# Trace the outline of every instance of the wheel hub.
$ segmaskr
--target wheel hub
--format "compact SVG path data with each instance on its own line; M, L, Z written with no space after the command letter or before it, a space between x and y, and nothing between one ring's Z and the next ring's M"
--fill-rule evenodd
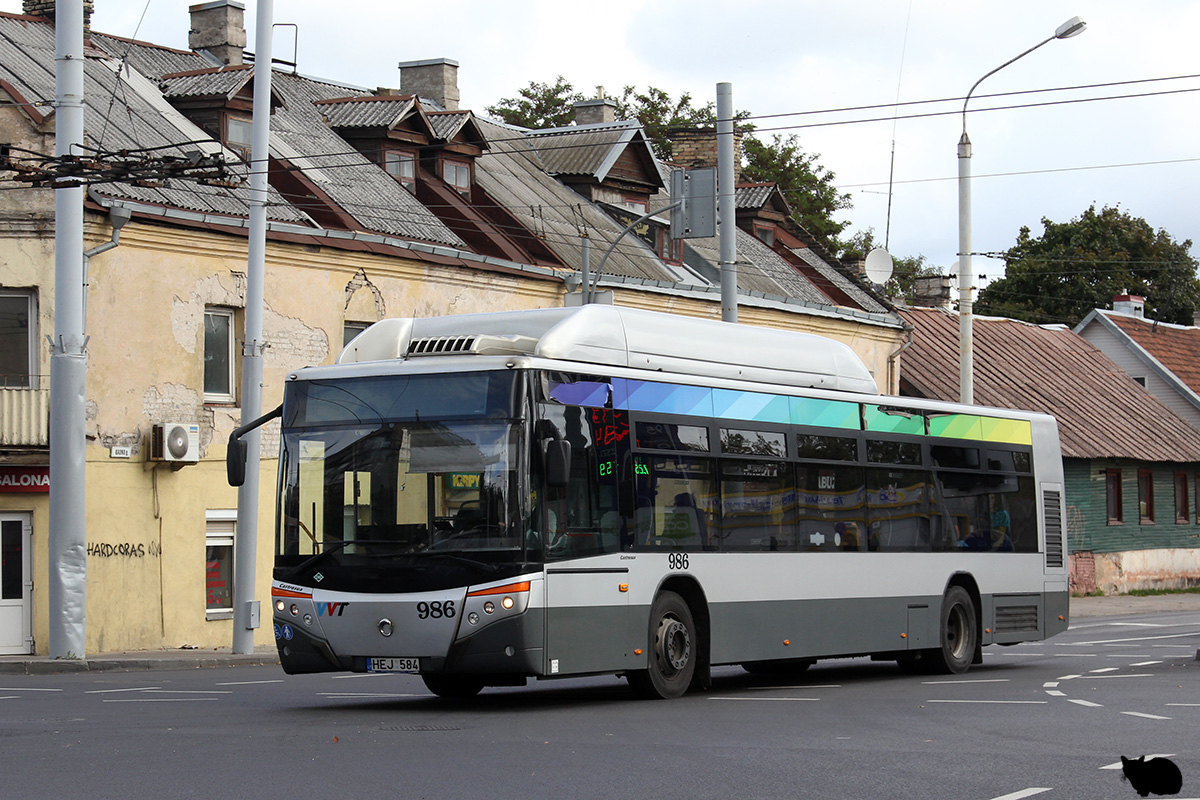
M690 659L690 636L686 626L677 619L665 618L660 623L657 639L660 661L665 664L669 664L673 670L679 671L685 668Z

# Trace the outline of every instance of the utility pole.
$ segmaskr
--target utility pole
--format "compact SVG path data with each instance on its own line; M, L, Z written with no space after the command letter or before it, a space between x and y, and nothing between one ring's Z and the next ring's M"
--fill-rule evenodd
M265 345L262 340L265 268L266 214L270 137L270 104L272 73L273 0L257 0L252 128L248 260L241 407L242 425L261 416L262 394L262 355ZM256 429L247 435L247 462L246 477L238 492L238 514L234 553L234 608L233 653L253 653L254 630L259 624L259 608L255 590L260 459L260 431Z
M717 83L717 130L720 250L720 271L722 306L722 320L728 322L738 322L737 293L735 166L732 83Z
M87 357L83 302L83 189L76 180L55 188L55 278L54 335L51 340L50 491L48 550L49 655L53 658L81 658L85 657L86 583L87 568L85 506L86 431L85 412ZM82 153L84 126L83 0L60 0L56 7L55 34L56 83L55 120L56 156Z

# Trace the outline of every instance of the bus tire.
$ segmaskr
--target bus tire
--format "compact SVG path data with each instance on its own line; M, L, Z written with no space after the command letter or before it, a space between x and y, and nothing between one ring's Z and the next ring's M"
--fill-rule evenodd
M939 637L940 647L930 651L933 670L945 674L961 674L966 672L972 664L979 645L979 634L976 618L976 609L969 593L962 586L952 585L943 599L940 618Z
M693 617L688 604L677 594L667 591L658 595L651 607L648 637L649 650L648 669L627 672L627 678L631 686L639 696L649 699L670 699L682 696L687 690L695 672L700 649Z
M466 699L479 694L483 687L483 681L472 676L452 675L437 673L423 673L421 677L427 688L436 696L447 699Z

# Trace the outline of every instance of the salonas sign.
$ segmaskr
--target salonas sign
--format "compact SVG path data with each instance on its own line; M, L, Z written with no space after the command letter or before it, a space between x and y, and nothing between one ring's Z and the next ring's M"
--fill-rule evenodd
M49 468L44 466L24 467L5 466L0 468L0 493L48 493L50 488Z

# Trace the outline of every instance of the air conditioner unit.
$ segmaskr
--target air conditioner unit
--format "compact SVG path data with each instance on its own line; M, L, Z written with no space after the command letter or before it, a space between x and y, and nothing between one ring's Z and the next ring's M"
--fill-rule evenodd
M197 462L200 456L199 449L199 428L198 424L180 423L159 423L152 427L150 459L154 460L176 462Z

